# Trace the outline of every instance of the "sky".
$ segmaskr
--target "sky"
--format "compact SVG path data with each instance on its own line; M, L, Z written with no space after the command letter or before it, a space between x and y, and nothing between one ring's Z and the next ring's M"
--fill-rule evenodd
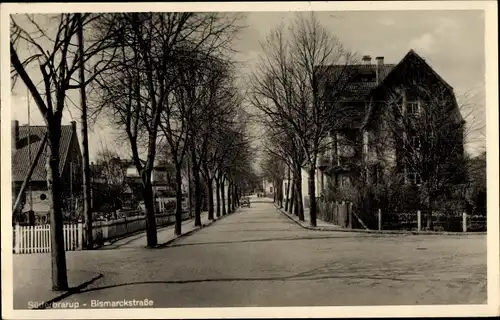
M485 88L484 15L482 11L450 11L354 11L316 12L318 19L325 28L336 36L345 47L359 55L384 56L386 63L398 63L409 50L413 49L427 61L433 69L453 87L460 105L464 105L462 113L467 121L470 133L469 142L466 146L467 151L475 155L485 148ZM262 53L260 42L264 40L267 34L282 23L289 24L295 17L295 12L246 12L243 23L246 27L242 30L234 44L236 51L235 59L242 62L238 75L243 78L251 72ZM91 161L95 160L96 154L103 146L116 151L123 157L129 157L130 149L127 143L117 142L114 129L105 117L100 117L98 122L89 129L89 144ZM28 121L26 91L24 84L18 83L13 91L11 115L25 125ZM73 119L79 123L79 111L69 103L64 115L63 124L69 124ZM44 124L40 113L32 100L31 105L31 124ZM78 90L69 93L73 101L78 102Z

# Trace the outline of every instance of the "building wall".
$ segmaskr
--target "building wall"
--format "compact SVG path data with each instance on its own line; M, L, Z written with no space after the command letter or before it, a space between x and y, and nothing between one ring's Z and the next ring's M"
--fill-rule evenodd
M44 214L48 212L50 208L50 201L51 197L48 191L45 183L41 182L40 183L34 182L31 187L26 189L26 199L24 207L22 209L23 213L30 210L30 191L31 189L32 209L37 213L42 213ZM21 183L18 183L13 191L13 203L15 202L16 198L21 186ZM42 201L42 195L44 195L44 199Z

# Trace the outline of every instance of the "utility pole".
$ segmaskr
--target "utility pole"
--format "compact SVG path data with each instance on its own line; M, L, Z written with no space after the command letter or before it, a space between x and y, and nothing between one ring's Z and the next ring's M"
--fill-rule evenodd
M83 147L82 151L83 161L82 165L83 169L83 204L86 227L86 249L93 249L92 228L92 218L91 195L90 177L89 156L88 138L87 115L86 94L84 60L83 56L84 50L82 14L77 12L77 20L78 24L77 33L79 49L80 67L79 77L80 79L81 106L82 110L81 116L82 126L81 130Z
M27 141L28 145L28 153L29 163L31 164L32 160L31 147L31 124L30 119L31 121L30 104L30 96L29 89L27 89L27 97L28 117L28 137ZM29 213L31 216L33 209L33 204L32 191L31 180L28 181L29 195Z
M187 164L188 172L188 195L189 207L188 205L189 211L189 217L192 218L192 190L191 171L191 163L188 158Z

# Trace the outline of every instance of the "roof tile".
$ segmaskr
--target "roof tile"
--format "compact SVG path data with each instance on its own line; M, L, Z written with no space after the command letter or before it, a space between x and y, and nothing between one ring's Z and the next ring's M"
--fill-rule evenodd
M41 146L44 135L48 130L45 126L19 126L19 139L17 143L17 149L13 152L12 159L12 181L23 181L29 171L30 165L29 157L30 149L28 145L28 135L30 136L31 154L31 158L34 159ZM70 147L73 131L71 125L66 125L61 127L61 139L59 149L60 160L59 169L60 175L64 167L66 156ZM47 155L47 147L46 145L33 172L31 177L31 181L45 181L47 175L45 166Z

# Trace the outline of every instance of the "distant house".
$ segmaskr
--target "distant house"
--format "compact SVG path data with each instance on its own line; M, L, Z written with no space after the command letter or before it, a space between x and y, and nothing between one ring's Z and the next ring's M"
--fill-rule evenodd
M326 189L345 190L351 187L354 181L361 179L376 184L378 179L389 171L397 171L402 175L401 184L418 186L421 178L407 166L403 160L403 151L394 144L385 144L380 138L382 132L388 133L383 114L388 111L387 105L396 101L406 115L415 115L422 110L425 102L423 98L413 93L412 86L424 86L430 83L443 87L451 105L448 109L450 113L449 121L459 124L464 123L452 88L415 51L410 50L398 64L386 64L383 57L376 57L376 63L372 63L371 56L364 56L361 64L325 66L329 72L341 74L338 78L343 84L343 88L337 92L336 104L347 106L343 121L332 124L327 151L318 156L316 180L316 196L320 197ZM458 158L464 154L463 134L455 137L454 146L460 146L451 150ZM302 171L302 195L307 206L308 200L307 170ZM359 168L366 169L364 173L360 172ZM411 138L410 132L404 134ZM386 138L391 139L390 133Z
M275 187L273 183L265 179L262 182L262 189L265 195L274 195L275 191Z
M175 190L172 185L172 178L173 172L170 172L168 168L164 166L156 165L153 169L151 176L151 181L153 186L153 190L156 196L169 197L175 196ZM126 172L125 179L128 185L138 185L142 184L141 178L133 161L128 161L126 165Z
M61 137L59 149L60 162L59 167L59 173L61 178L62 188L63 209L65 214L69 214L78 208L79 204L77 200L81 195L82 187L82 156L78 140L76 129L76 122L72 121L70 125L63 125L61 128ZM47 130L46 126L35 126L19 125L19 121L12 121L12 193L14 202L27 175L31 164L29 158L34 159L42 144L43 138ZM43 216L49 211L50 201L50 194L48 193L46 164L47 154L47 147L46 145L29 180L29 187L25 193L25 204L21 211L25 212L31 209L39 216Z

